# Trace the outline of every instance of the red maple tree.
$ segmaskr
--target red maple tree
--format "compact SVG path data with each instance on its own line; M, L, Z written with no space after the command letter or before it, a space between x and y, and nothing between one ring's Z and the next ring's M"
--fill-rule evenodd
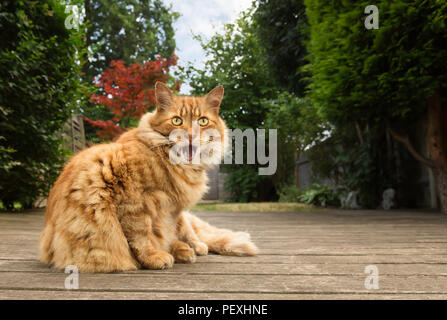
M100 88L100 94L92 94L89 101L95 104L104 106L114 114L112 120L94 120L84 117L84 118L91 126L99 128L97 135L103 138L112 140L120 135L129 127L131 118L139 118L147 111L149 107L155 105L155 99L154 86L157 81L167 82L169 78L169 68L176 65L178 58L174 55L168 59L159 57L154 61L133 64L126 67L124 61L118 60L112 60L109 67L101 74L101 76L95 85ZM176 81L173 89L179 91L180 87L180 82Z

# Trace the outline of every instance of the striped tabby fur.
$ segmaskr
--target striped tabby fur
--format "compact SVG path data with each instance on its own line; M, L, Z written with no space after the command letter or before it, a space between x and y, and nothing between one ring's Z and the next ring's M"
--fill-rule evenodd
M51 190L46 211L45 225L40 241L41 261L61 270L69 265L76 265L81 272L109 272L131 270L139 268L160 269L172 267L174 262L193 263L198 255L205 255L210 251L218 254L233 255L256 255L257 249L247 233L217 229L185 210L199 201L207 190L207 178L205 170L209 168L210 164L172 164L169 159L169 152L173 145L168 137L171 131L180 128L192 135L192 123L205 116L209 121L206 128L216 129L221 135L222 146L226 125L218 115L224 87L219 86L204 97L192 97L176 96L162 83L156 84L157 109L152 113L148 113L141 119L138 127L123 134L116 142L94 146L76 155L66 166ZM183 120L182 126L174 126L172 120L176 116ZM200 146L208 142L203 140L200 133Z

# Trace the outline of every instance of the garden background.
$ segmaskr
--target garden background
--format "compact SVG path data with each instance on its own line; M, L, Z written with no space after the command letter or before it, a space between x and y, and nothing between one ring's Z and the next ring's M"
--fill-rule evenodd
M62 133L64 125L76 115L81 115L84 122L86 145L110 141L137 124L142 114L154 108L154 85L156 81L166 82L176 93L188 87L188 94L203 95L220 83L226 88L221 113L230 128L255 128L278 129L278 169L273 176L258 176L258 165L222 165L220 169L225 177L225 201L241 203L277 202L339 207L349 193L356 192L359 206L374 209L381 206L383 192L390 188L395 190L394 208L434 207L447 213L447 109L446 104L447 46L447 2L437 0L417 1L403 0L374 2L379 11L377 29L365 27L367 1L348 1L292 0L278 1L256 0L231 23L223 25L211 38L197 33L195 38L207 56L200 66L176 57L175 22L182 17L168 2L158 0L132 1L79 0L65 1L0 0L0 208L7 211L29 208L45 197L64 164L74 151L68 149Z

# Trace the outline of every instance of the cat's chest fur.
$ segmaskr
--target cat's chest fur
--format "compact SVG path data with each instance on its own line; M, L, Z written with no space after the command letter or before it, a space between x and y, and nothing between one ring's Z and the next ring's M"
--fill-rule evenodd
M199 201L207 190L207 176L205 171L189 166L172 164L166 156L157 152L147 148L142 144L136 145L125 146L125 153L127 156L127 179L125 186L127 190L127 199L123 199L123 205L130 202L139 203L144 207L155 207L155 210L173 214L177 213L193 205Z

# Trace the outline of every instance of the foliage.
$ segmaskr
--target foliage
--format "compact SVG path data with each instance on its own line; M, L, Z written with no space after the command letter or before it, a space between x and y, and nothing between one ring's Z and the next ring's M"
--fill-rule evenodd
M288 203L284 202L280 203L276 202L258 202L242 203L199 203L192 207L191 210L196 211L207 211L230 212L266 212L270 213L275 212L291 212L308 211L316 209L313 205L307 205L295 202L290 202Z
M294 186L291 185L282 187L279 192L280 197L279 198L279 202L298 202L322 207L333 206L340 206L339 192L333 189L326 185L322 185L317 183L314 183L304 188L298 189Z
M342 129L333 129L330 137L323 141L317 143L305 153L311 164L312 172L316 180L328 178L335 183L340 190L346 193L353 191L358 191L358 203L364 207L376 208L382 193L385 188L397 188L397 176L393 161L387 149L386 137L377 132L370 132L364 135L364 142L359 142L357 137L353 128L344 128Z
M447 2L430 0L425 1L405 0L391 2L383 0L375 3L380 13L380 27L376 30L367 30L363 25L365 16L363 9L370 3L366 1L345 1L338 5L328 6L326 1L305 1L310 25L311 40L308 46L310 61L308 68L312 74L310 95L317 105L321 106L320 112L333 122L342 125L352 125L356 120L363 128L367 123L371 126L384 126L387 122L406 121L419 118L426 110L426 102L435 90L445 90L447 81L447 67L445 63L447 34Z
M161 0L138 0L126 1L120 0L116 1L100 0L83 0L85 10L86 30L85 45L88 49L89 57L83 67L84 76L83 78L86 83L90 83L94 77L98 76L109 67L112 60L122 60L127 65L138 63L143 64L148 61L155 61L158 56L169 57L174 53L175 45L173 23L180 16ZM91 119L99 119L109 124L108 128L112 128L114 115L101 104L85 104L82 109L82 114ZM85 125L87 139L98 142L93 126ZM99 87L98 94L104 94Z
M259 175L257 166L252 164L253 165L244 164L238 165L235 164L231 165L224 165L223 170L227 174L224 188L230 192L230 197L228 200L232 202L247 202L269 200L277 200L276 191L270 177Z
M91 47L90 61L87 65L87 81L100 74L109 66L112 60L123 60L126 64L143 63L150 60L155 60L157 56L169 57L175 49L173 22L179 17L179 13L173 12L160 0L137 0L127 1L85 0L86 18L88 25L86 36L86 45Z
M266 99L273 99L278 93L275 82L269 75L268 67L261 58L265 53L260 45L255 31L257 27L250 17L251 11L245 13L233 24L226 24L221 34L217 33L208 42L199 36L196 37L200 42L208 57L202 70L190 66L185 69L185 76L190 79L190 84L193 89L193 94L204 95L219 84L224 85L225 93L221 108L221 114L229 128L239 128L243 130L247 128L263 128L269 109L265 103ZM257 165L246 164L242 165L223 165L224 171L228 173L226 187L231 193L231 201L262 201L276 198L276 193L270 176L259 176Z
M220 112L230 128L262 128L278 130L278 168L274 176L259 176L257 165L224 165L224 169L228 174L225 187L230 190L233 201L255 201L276 199L277 194L276 189L291 183L295 162L295 152L301 152L314 141L320 139L325 127L310 101L284 91L272 76L272 66L268 59L280 51L276 46L274 54L266 44L267 33L260 34L259 30L267 28L263 22L266 16L261 17L261 8L245 11L236 23L226 25L222 34L217 34L208 41L204 41L201 37L196 37L201 43L209 58L202 71L190 67L186 73L196 94L204 94L218 84L224 85L226 91ZM281 58L274 63L288 63ZM282 66L281 70L290 70L290 66ZM301 26L297 26L296 30L302 31ZM285 11L284 7L280 5L280 11ZM269 45L277 46L275 42ZM288 57L292 60L296 58Z
M297 188L293 185L286 185L281 188L280 188L278 192L279 196L279 202L298 202L298 198L301 192L300 189Z
M15 202L20 202L25 207L29 207L36 198L46 193L56 177L63 162L65 153L61 146L61 135L57 133L76 107L76 103L82 100L81 94L82 86L79 81L80 69L79 56L82 52L82 33L75 30L67 30L64 25L65 17L64 8L56 1L2 1L0 3L0 95L0 182L0 200L7 209L12 209Z
M311 204L324 207L331 206L340 206L339 196L337 192L326 185L313 184L309 186L300 190L300 194L298 196L298 201L307 204Z
M273 178L275 186L279 187L292 183L292 176L291 174L294 170L296 160L294 154L300 155L304 150L318 141L324 138L324 131L326 126L318 116L315 110L315 106L310 103L309 99L301 98L286 92L281 92L273 99L263 102L269 109L265 123L265 128L276 128L278 135L278 168Z
M298 189L294 186L290 185L289 186L285 186L279 191L280 197L279 202L297 202L319 206L325 207L330 206L340 206L339 192L333 189L326 185L314 183L304 188Z
M303 96L305 91L306 83L304 79L307 75L300 68L307 63L305 58L307 54L305 43L308 39L308 24L303 0L286 0L280 1L258 0L256 10L253 15L258 27L256 30L261 44L265 49L266 54L264 57L270 67L270 74L275 78L281 86L298 95Z
M373 144L369 141L360 144L355 148L340 144L335 145L334 160L333 164L335 169L332 174L337 175L335 179L339 182L339 186L343 188L345 192L354 191L358 191L358 202L363 206L372 208L376 208L382 192L387 186L386 184L390 177L385 175L381 171L383 167L375 165L380 161L374 157L379 156L382 152L377 153L374 149L378 147L378 144Z
M124 61L118 60L113 60L110 66L101 76L96 84L101 89L100 94L92 94L90 101L95 104L104 106L113 113L113 121L93 120L86 117L85 120L93 126L101 129L96 133L101 137L107 139L112 139L120 135L124 130L130 126L132 119L139 119L150 107L155 105L154 85L157 81L161 81L165 82L169 80L168 69L176 64L178 58L174 56L168 59L157 57L156 61L142 63L136 63L127 67ZM175 88L178 92L180 88L180 83L176 81Z
M387 124L399 128L409 128L411 123L421 120L426 112L426 101L436 91L445 92L447 72L445 61L447 54L447 29L445 28L447 16L447 3L439 1L417 1L413 0L387 1L378 1L374 3L379 9L379 29L367 30L364 25L364 8L371 3L364 1L345 1L328 5L327 1L317 0L305 0L310 32L310 40L307 44L310 64L305 68L311 73L309 97L314 105L318 106L318 113L333 125L339 140L351 140L352 136L363 136L363 141L356 141L349 145L344 142L342 150L332 153L333 166L343 166L345 171L340 181L346 188L358 190L360 199L369 206L377 207L383 187L397 182L389 180L394 176L389 174L394 155L388 151L385 142Z

